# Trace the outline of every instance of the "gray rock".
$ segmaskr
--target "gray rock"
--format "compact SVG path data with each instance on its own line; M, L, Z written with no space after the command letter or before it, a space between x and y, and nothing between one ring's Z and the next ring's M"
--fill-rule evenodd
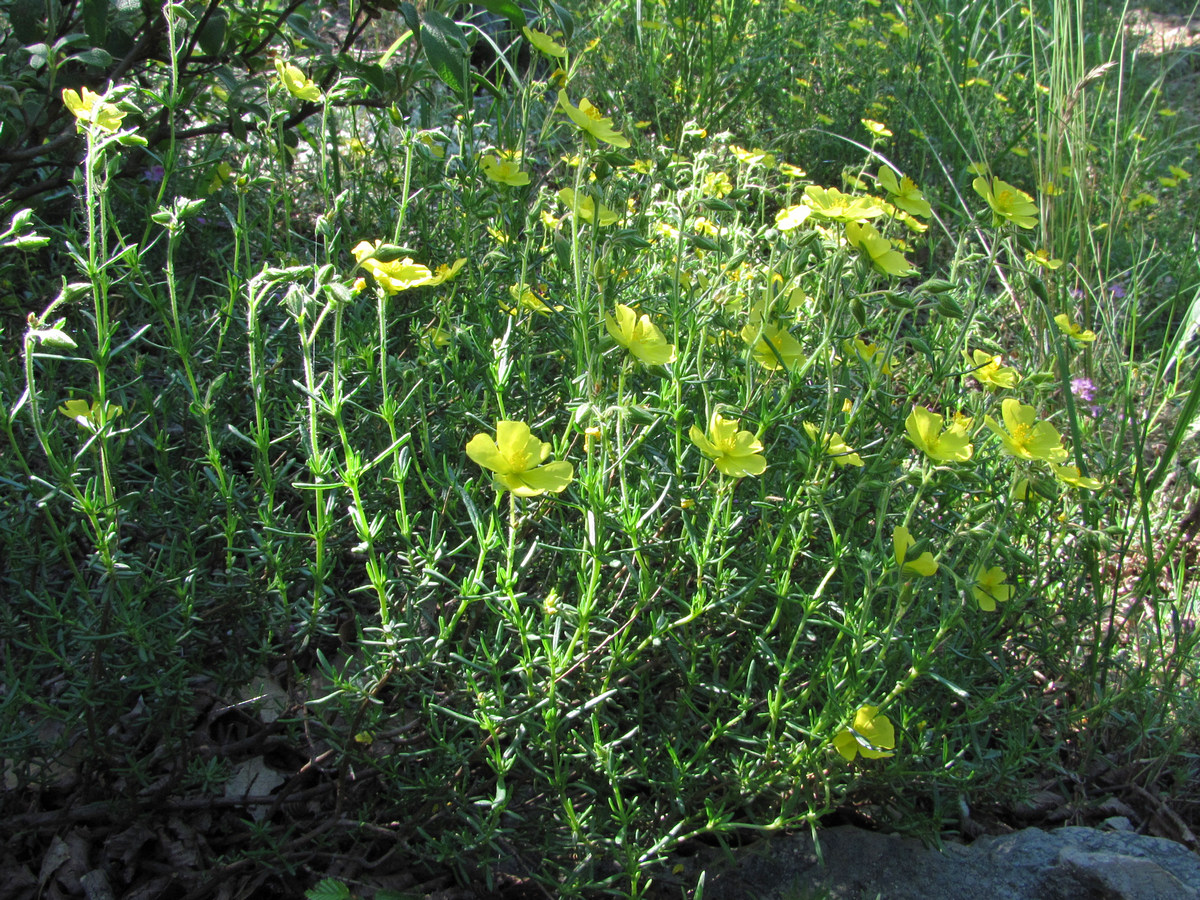
M1100 896L1118 898L1122 900L1157 900L1161 898L1179 898L1183 900L1197 900L1200 896L1195 889L1189 887L1153 860L1108 852L1083 852L1074 847L1066 847L1059 855L1059 864L1072 874L1078 883L1096 891Z
M769 838L740 856L734 868L706 877L705 900L877 900L959 900L976 897L996 900L1200 900L1200 856L1171 841L1125 832L1069 827L1048 831L1032 828L1006 835L982 837L969 846L947 843L942 850L928 848L916 840L843 826L819 832L819 852L808 834Z

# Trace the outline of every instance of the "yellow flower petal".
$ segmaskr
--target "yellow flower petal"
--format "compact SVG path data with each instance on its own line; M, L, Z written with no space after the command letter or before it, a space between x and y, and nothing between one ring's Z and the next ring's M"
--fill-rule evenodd
M564 58L568 54L565 47L557 43L548 35L527 27L522 27L522 33L538 51L551 58Z
M765 471L766 461L762 455L763 445L751 432L737 429L737 421L726 419L715 411L711 417L707 436L694 424L689 433L691 439L704 455L712 459L720 472L728 477L739 478L748 475L760 475Z
M878 707L870 706L863 706L856 713L854 722L851 728L841 730L835 737L833 743L836 750L848 761L853 761L858 753L867 758L883 758L893 756L895 745L895 733L893 724L887 716L878 713Z
M987 570L980 567L976 571L971 589L973 595L982 610L987 611L994 611L996 602L1006 602L1010 599L1012 588L1005 583L1007 576L998 566Z
M548 492L558 493L565 489L573 477L573 466L565 461L558 461L542 465L551 451L551 446L532 435L528 425L522 422L504 420L497 422L495 438L483 433L475 435L466 445L467 455L480 466L495 473L495 483L519 497L532 497Z
M628 140L615 129L611 118L606 118L585 98L581 100L578 108L572 105L565 90L559 90L558 95L559 106L578 127L598 140L619 148L627 148L631 145Z
M932 459L939 462L966 462L973 456L973 448L965 427L956 421L943 430L943 416L934 413L922 406L914 406L905 423L906 431L910 441L919 449Z
M674 345L668 343L660 330L653 324L648 315L643 314L639 317L633 309L622 304L617 304L614 316L605 316L606 328L615 341L630 352L636 358L649 365L663 365L673 362L676 357Z
M986 200L993 213L993 223L997 226L1008 220L1020 228L1031 229L1038 225L1038 209L1031 196L994 176L989 178L981 175L975 178L972 184L975 191Z
M322 98L322 93L312 80L308 79L300 68L276 57L274 64L281 82L290 94L298 99L311 102L319 102Z

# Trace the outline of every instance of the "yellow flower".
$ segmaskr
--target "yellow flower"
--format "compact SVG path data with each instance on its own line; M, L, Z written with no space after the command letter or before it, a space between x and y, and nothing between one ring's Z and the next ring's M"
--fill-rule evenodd
M772 371L783 368L793 372L805 362L802 345L779 323L763 323L753 318L741 331L741 337L751 348L751 356L762 366Z
M433 286L451 281L463 267L468 259L464 258L457 258L452 265L440 264L432 274L429 280L425 284L429 286Z
M886 715L879 714L878 707L865 705L857 711L853 725L838 732L833 741L834 747L841 756L851 763L859 753L865 758L886 758L894 755L895 741L894 727Z
M207 186L206 191L210 195L217 192L227 184L232 178L234 174L232 167L226 162L222 161L216 166L212 177Z
M973 448L965 427L960 422L954 422L943 430L944 418L919 405L914 407L905 422L906 432L911 442L919 449L932 459L939 462L966 462L972 457Z
M435 133L431 131L421 131L417 133L417 140L425 146L428 150L436 159L441 160L445 158L445 148L435 139Z
M864 466L863 460L846 442L840 433L835 433L822 437L818 426L804 421L803 426L810 439L815 443L821 445L826 456L830 458L836 465L843 466L850 465L858 467Z
M482 157L481 164L485 176L498 183L518 187L530 184L530 178L528 174L520 169L520 162L516 153L512 151L501 151L496 154L487 154Z
M993 224L998 227L1005 221L1010 221L1019 227L1029 229L1038 225L1038 209L1032 198L1026 193L994 176L990 178L979 175L973 181L973 187L980 196L985 199L993 212Z
M1079 325L1071 322L1067 313L1055 316L1054 320L1059 329L1066 335L1074 341L1085 343L1095 342L1096 338L1096 334L1091 330L1085 330Z
M631 143L614 128L611 118L606 118L585 98L580 101L579 108L571 105L565 90L559 90L558 95L559 105L572 121L582 130L596 139L620 148L628 148Z
M888 138L893 136L893 132L883 123L866 118L859 120L872 136L882 138Z
M582 220L590 224L596 224L596 201L590 196L586 194L577 195L572 188L562 188L557 195L558 199ZM599 203L599 226L607 226L613 224L621 218L620 214Z
M80 131L86 123L109 132L116 132L120 127L123 119L126 114L115 105L104 101L102 96L82 86L79 93L71 89L63 89L62 94L63 102L79 122Z
M1128 208L1131 211L1135 211L1144 207L1158 205L1159 202L1155 196L1144 191L1129 201Z
M537 50L548 57L555 58L564 58L567 54L566 48L556 42L548 35L527 27L522 27L522 33Z
M973 595L982 610L990 612L995 610L995 602L1006 602L1011 598L1012 587L1004 583L1008 576L998 567L993 567L985 571L981 565L974 574L971 589Z
M848 242L862 252L879 272L896 277L900 277L913 273L914 269L901 253L893 249L890 241L881 236L871 223L848 222L846 226L846 237Z
M414 261L410 258L383 260L375 258L374 254L381 249L381 242L362 241L353 248L352 252L360 267L364 269L371 275L382 290L389 295L431 283L434 277L427 267Z
M893 532L893 545L895 562L905 570L927 577L936 574L938 565L931 552L926 551L914 560L906 562L907 551L916 542L906 527L898 525Z
M716 412L711 415L707 436L695 425L691 426L689 437L703 454L713 460L721 473L729 477L738 478L748 475L760 475L765 471L766 461L762 455L763 445L751 432L737 429L738 421L726 419Z
M109 403L103 411L100 406L81 399L68 400L58 408L59 412L87 431L96 432L104 425L123 413L122 407Z
M810 185L805 188L805 193L812 215L827 220L845 222L855 222L884 215L885 210L881 200L873 197L858 197L845 194L835 187L826 188L815 185Z
M891 168L887 166L881 166L877 174L878 182L888 194L888 198L894 206L912 215L927 218L931 216L931 207L915 183L907 176L902 176L899 181Z
M776 217L776 225L782 231L791 230L804 223L813 211L807 204L798 204L778 210Z
M736 145L731 145L730 150L739 161L748 166L761 165L769 169L775 167L775 155L760 148L748 150Z
M1025 256L1026 262L1046 269L1052 271L1060 268L1064 264L1063 260L1055 258L1051 258L1047 250L1040 247L1037 251L1026 251Z
M705 175L702 186L702 192L707 196L723 197L729 194L733 190L733 186L725 172L711 172Z
M431 349L443 349L451 344L453 337L453 332L437 324L433 324L426 329L423 337Z
M977 349L972 351L964 350L962 352L967 365L972 368L970 372L980 383L994 388L1013 389L1020 380L1020 375L1014 368L1002 366L1002 357L998 355L992 355L983 350Z
M1064 463L1068 457L1067 450L1061 446L1061 434L1047 421L1035 421L1037 411L1031 406L1021 404L1017 399L1009 398L1002 401L1002 415L1005 426L1003 430L992 417L984 415L985 425L1000 438L1007 452L1016 457L1029 460L1042 460L1056 464Z
M573 477L573 467L569 462L557 461L542 465L550 454L551 445L534 437L526 423L512 421L498 421L495 439L484 433L475 435L466 445L467 455L479 465L494 472L494 481L501 490L508 490L518 497L534 497L546 492L559 493L565 489Z
M312 80L308 79L300 68L285 62L277 57L274 62L280 81L290 94L298 99L311 102L319 102L322 98L322 93Z
M879 367L880 373L887 376L892 374L892 365L898 361L888 358L883 348L874 343L867 343L859 338L852 341L848 340L843 342L843 351L849 356L853 356L866 365Z
M514 302L514 306L510 307L505 306L504 301L499 301L503 310L511 315L515 315L521 308L543 315L549 315L553 312L561 311L564 307L561 305L549 306L526 285L514 285L509 287L508 292Z
M1058 466L1052 464L1051 469L1055 477L1071 487L1092 490L1100 490L1104 485L1096 479L1083 475L1078 467L1069 465Z
M663 365L676 361L676 347L667 342L662 332L653 324L648 315L644 314L639 317L635 310L623 304L617 304L615 310L616 316L606 315L605 320L606 328L615 341L630 352L636 358L649 365Z

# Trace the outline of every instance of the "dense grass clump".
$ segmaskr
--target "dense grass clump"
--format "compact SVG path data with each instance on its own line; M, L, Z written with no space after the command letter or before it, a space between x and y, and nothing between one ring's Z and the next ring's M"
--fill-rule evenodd
M928 835L956 827L970 806L1015 804L1055 772L1118 769L1147 791L1186 784L1196 747L1195 437L1199 279L1184 222L1194 205L1195 131L1159 99L1168 79L1125 40L1122 17L1092 19L1067 0L1046 11L1012 7L726 1L529 7L490 2L491 18L452 8L230 10L216 36L212 17L176 3L110 26L162 36L163 59L101 84L102 55L21 90L52 92L37 129L56 116L78 132L67 193L24 172L5 212L2 395L4 686L1 715L7 794L15 808L53 810L120 797L141 817L184 799L231 817L186 886L195 897L252 866L293 892L332 872L372 890L371 866L336 868L329 855L399 847L407 867L480 885L528 877L558 897L597 891L645 897L663 878L660 862L690 839L814 825L833 810L869 801L886 826ZM45 849L34 828L12 846L30 860Z

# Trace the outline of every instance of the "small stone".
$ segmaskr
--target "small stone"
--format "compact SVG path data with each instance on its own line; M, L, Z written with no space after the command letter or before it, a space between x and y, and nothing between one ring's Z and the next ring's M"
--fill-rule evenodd
M1101 824L1101 828L1109 831L1134 832L1134 827L1130 819L1125 816L1113 816L1104 820Z
M1136 812L1127 804L1115 797L1108 797L1096 807L1096 812L1106 817L1125 817L1132 820L1136 816Z

